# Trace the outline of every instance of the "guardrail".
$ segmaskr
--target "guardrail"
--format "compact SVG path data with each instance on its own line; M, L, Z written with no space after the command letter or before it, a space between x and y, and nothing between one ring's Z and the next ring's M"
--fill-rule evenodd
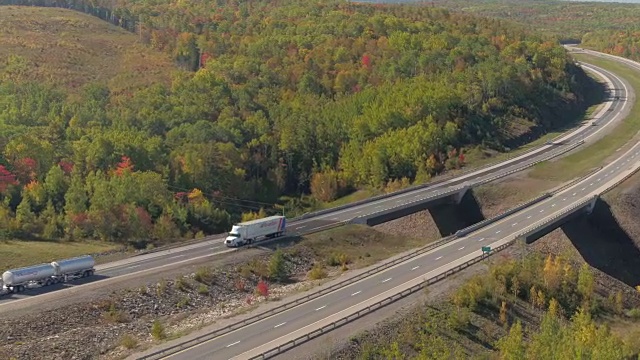
M290 349L346 324L378 309L416 292L427 286L437 282L474 264L480 262L488 257L505 249L514 243L515 239L493 249L489 255L483 254L441 274L437 275L407 289L399 293L390 296L357 312L344 317L321 328L299 337L275 348L256 356L250 358L250 360L263 359L267 359L285 352Z
M454 235L461 237L497 221L498 221L506 217L530 206L540 202L552 196L552 193L546 193L542 195L529 201L515 207L507 210L496 216L492 218L486 219L470 226L457 231Z
M228 333L252 323L294 307L312 300L323 295L367 277L373 274L417 256L432 250L456 239L455 235L451 235L407 254L379 265L353 277L316 291L305 296L289 302L216 330L192 339L138 358L139 359L157 359L165 356L170 355L200 343Z
M365 222L367 219L377 216L382 213L391 211L395 211L400 208L405 208L414 204L418 203L422 203L450 196L463 190L466 187L464 186L451 189L441 193L430 195L426 197L408 202L395 206L355 217L350 220L350 223L354 223L358 224L363 223L363 218Z
M576 210L586 206L589 202L593 201L599 197L597 194L564 209L552 217L548 217L533 224L528 226L517 234L515 238L525 237L539 230L548 224L556 221L561 218L566 216Z
M616 182L610 186L608 187L603 191L602 191L600 195L604 194L611 190L622 183L628 179L640 170L640 166L636 166L633 171L632 171L621 179Z

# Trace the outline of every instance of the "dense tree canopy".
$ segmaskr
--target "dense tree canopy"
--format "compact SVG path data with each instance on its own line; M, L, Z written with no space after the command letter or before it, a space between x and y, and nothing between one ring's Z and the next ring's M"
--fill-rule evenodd
M566 42L581 42L583 46L595 50L640 60L640 24L637 20L640 16L640 7L637 3L591 2L552 0L522 0L516 1L488 0L475 0L472 7L467 0L433 0L434 4L454 10L469 12L479 15L507 19L523 24L532 32L548 34ZM388 0L389 4L402 1Z
M66 6L88 12L139 33L150 46L172 53L177 64L193 72L179 72L170 86L157 85L133 92L116 94L103 84L89 84L80 99L69 97L53 85L28 83L10 77L12 67L4 66L0 84L0 142L3 150L1 187L6 216L14 235L75 238L96 237L113 240L172 237L184 232L223 232L243 211L276 202L279 196L313 192L326 201L354 188L383 185L392 179L423 179L465 161L459 149L474 144L503 149L564 122L566 113L582 107L581 91L587 80L558 44L541 37L526 36L520 29L494 21L423 6L368 6L339 2L277 1L205 1L196 3L169 1L81 1L31 2L36 5Z

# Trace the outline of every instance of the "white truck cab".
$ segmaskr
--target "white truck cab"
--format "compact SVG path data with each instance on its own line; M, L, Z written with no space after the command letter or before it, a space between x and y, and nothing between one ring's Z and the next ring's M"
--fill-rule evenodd
M286 220L285 216L272 216L264 218L245 222L234 225L226 238L224 242L227 247L236 247L251 243L260 238L272 238L281 236L285 234Z

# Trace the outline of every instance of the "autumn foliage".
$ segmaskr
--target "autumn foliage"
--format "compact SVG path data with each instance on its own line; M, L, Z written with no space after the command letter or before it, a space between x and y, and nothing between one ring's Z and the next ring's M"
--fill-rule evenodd
M256 290L261 296L266 297L269 295L269 288L268 283L263 280L260 280L257 285L256 288Z
M424 6L372 6L336 1L322 2L285 0L240 2L233 0L176 3L172 0L159 2L63 0L47 4L88 12L132 32L145 45L162 51L183 70L168 84L159 83L134 89L119 83L130 81L124 77L88 83L71 96L60 86L25 81L21 74L40 71L27 58L12 55L0 71L0 118L4 165L0 170L0 194L11 199L5 222L13 224L12 236L93 239L138 243L147 238L159 242L228 231L232 224L245 218L272 214L276 203L289 214L305 212L316 202L329 202L356 190L374 188L390 191L424 181L446 170L465 166L464 148L487 147L499 150L519 144L526 136L513 137L512 130L542 132L563 124L568 117L549 116L583 108L581 91L591 80L567 58L563 49L552 39L532 37L520 29L504 23ZM145 73L146 52L134 60ZM12 4L33 4L20 0Z

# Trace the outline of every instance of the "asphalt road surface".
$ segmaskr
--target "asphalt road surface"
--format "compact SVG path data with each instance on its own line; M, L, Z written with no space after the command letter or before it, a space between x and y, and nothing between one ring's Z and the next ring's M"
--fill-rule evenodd
M450 190L465 183L470 185L506 172L512 171L535 162L552 152L593 136L604 129L605 125L620 119L626 106L627 88L617 76L603 69L583 63L583 67L604 75L611 83L612 91L604 109L583 125L559 139L553 144L542 145L537 151L527 153L510 160L472 172L433 186L415 190L384 199L378 200L287 224L288 233L302 234L318 231L322 229L353 218L422 199ZM173 264L233 251L227 248L222 242L223 236L204 242L113 262L96 266L96 281L134 273ZM32 297L48 289L42 288L36 292L28 290L23 293L0 296L0 306L18 300ZM594 121L598 126L591 126ZM66 287L73 286L70 282Z
M640 159L640 143L618 159L590 177L552 197L502 220L479 230L465 237L442 246L430 252L372 276L296 307L280 313L166 358L173 360L219 359L244 359L257 354L255 349L266 344L276 346L297 337L290 334L301 329L310 332L314 330L314 324L346 309L352 308L382 293L414 279L420 278L444 265L476 252L483 246L489 246L501 240L513 237L534 223L557 214L574 204L602 190L628 172Z

